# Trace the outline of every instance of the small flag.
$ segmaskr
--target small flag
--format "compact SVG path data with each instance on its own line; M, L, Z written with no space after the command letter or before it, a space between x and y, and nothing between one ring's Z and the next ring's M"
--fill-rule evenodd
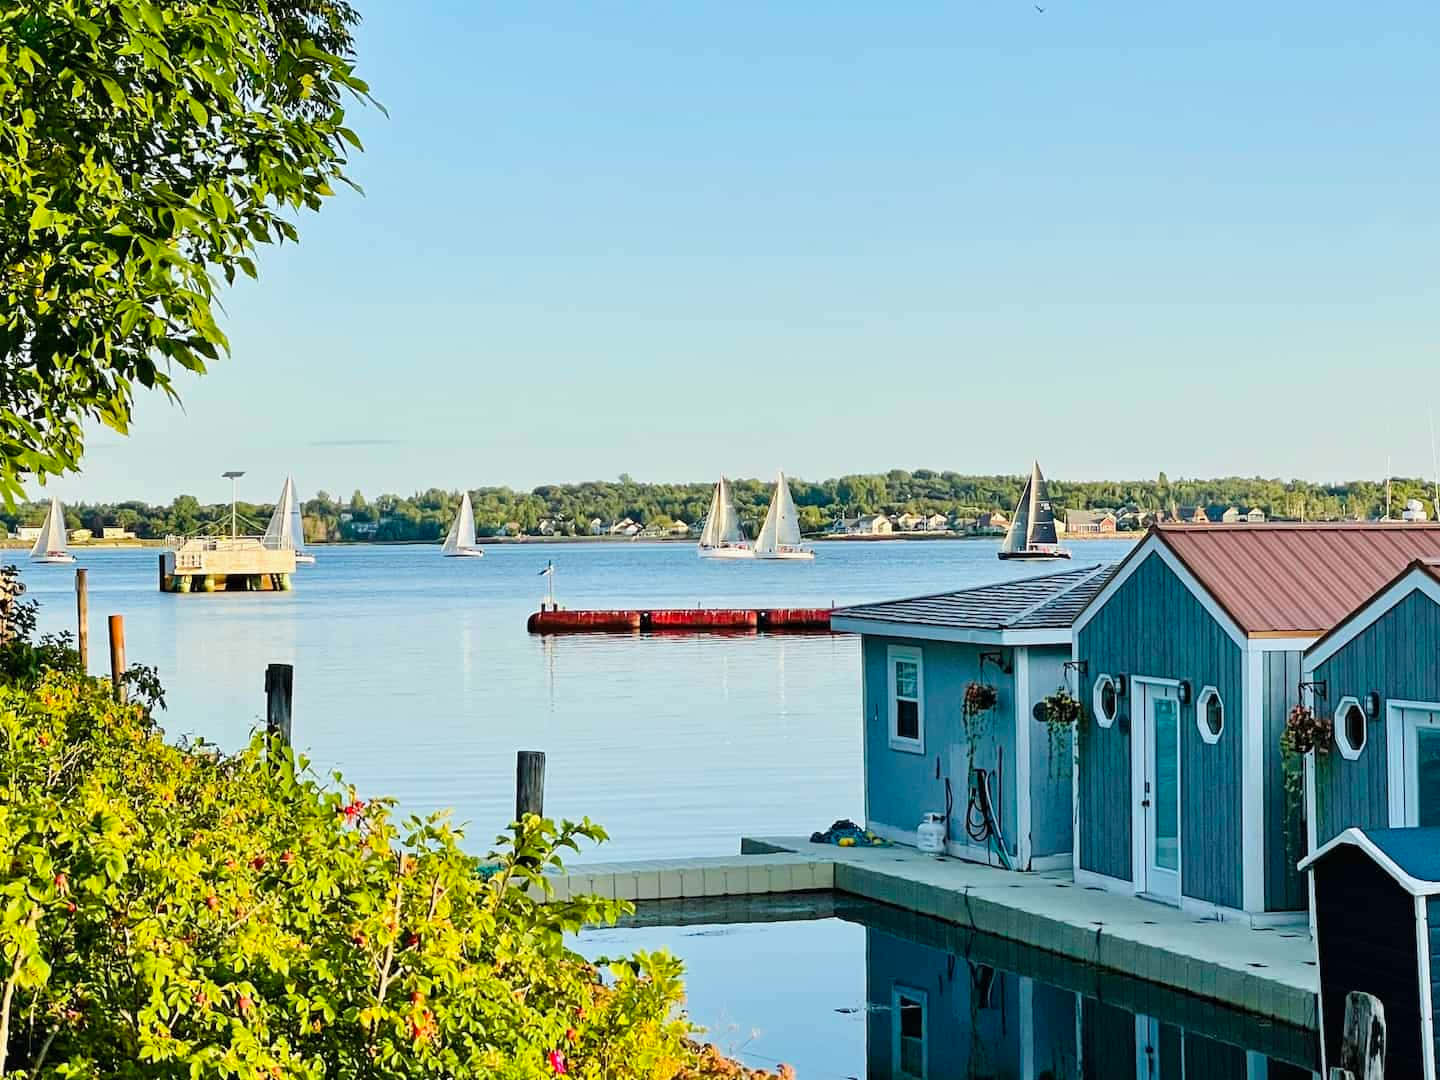
M537 576L548 576L553 575L553 562L547 562L547 566L540 571Z

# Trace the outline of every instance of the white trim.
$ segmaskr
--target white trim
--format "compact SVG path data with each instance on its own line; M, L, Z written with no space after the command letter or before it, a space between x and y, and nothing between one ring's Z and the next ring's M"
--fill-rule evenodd
M1268 1059L1262 1053L1255 1051L1246 1051L1246 1075L1245 1080L1268 1080L1269 1073L1268 1066Z
M886 653L887 675L887 705L888 723L887 732L888 744L891 749L919 755L925 755L925 719L924 660L922 650L911 646L889 645ZM898 701L896 671L897 662L914 663L916 671L917 738L912 739L898 734Z
M1082 709L1082 714L1072 729L1071 747L1072 763L1072 845L1071 852L1072 864L1078 874L1081 863L1080 826L1080 747L1081 736L1080 728L1086 721ZM1073 680L1072 692L1078 701L1080 690L1080 676L1078 667L1061 670L1068 683ZM1078 661L1078 642L1072 642L1071 658L1072 662Z
M1415 878L1400 867L1359 828L1351 826L1301 862L1299 870L1308 871L1335 848L1342 845L1350 845L1358 847L1383 869L1403 888L1415 896L1427 897L1433 895L1440 895L1440 882L1425 881Z
M1316 787L1317 783L1315 753L1311 751L1303 756L1306 827L1306 849L1301 863L1316 851L1318 830L1318 803ZM1308 911L1311 936L1313 941L1316 937L1316 906L1314 876L1307 874Z
M917 1003L921 1011L921 1071L918 1075L920 1080L928 1079L928 1047L930 1031L927 992L896 981L891 988L891 1075L897 1077L912 1077L918 1074L903 1072L900 1067L901 1055L901 1017L900 998L903 996Z
M1143 812L1144 786L1148 779L1150 759L1154 751L1148 708L1148 687L1178 691L1179 680L1157 677L1134 675L1128 677L1127 691L1132 703L1130 711L1130 738L1132 785L1132 875L1136 894L1152 896L1159 902L1172 903L1170 896L1151 894L1147 888L1150 876L1149 825ZM1178 692L1172 697L1166 693L1163 698L1174 702L1176 715L1176 857L1174 906L1182 906L1184 898L1183 875L1184 778L1183 769L1181 706ZM1143 734L1137 754L1137 722ZM1137 721L1135 702L1139 704L1139 716ZM1171 873L1154 866L1159 873Z
M1333 736L1337 749L1343 758L1350 761L1358 760L1368 743L1368 730L1369 720L1359 699L1352 695L1346 695L1339 700L1332 717ZM1363 735L1360 745L1356 747L1349 742L1345 728L1343 717L1351 707L1358 708L1364 718Z
M1422 1059L1424 1066L1424 1080L1436 1080L1435 1067L1435 1048L1434 1029L1427 905L1425 898L1416 896L1414 900L1416 917L1416 937L1420 1016L1422 1044Z
M1247 650L1244 654L1244 707L1240 713L1242 818L1240 823L1242 844L1242 888L1241 907L1252 912L1265 912L1265 861L1264 766L1265 762L1264 689L1264 655L1261 651Z
M1018 630L992 630L943 627L851 616L831 616L831 628L833 632L852 633L868 636L938 641L963 644L1015 645L1068 645L1072 641L1070 628Z
M1030 869L1032 850L1031 728L1034 722L1031 716L1029 650L1023 647L1013 650L1013 692L1015 736L1016 835L1014 845L1016 866L1021 869Z
M1268 637L1250 636L1247 640L1249 649L1263 652L1274 651L1286 651L1303 652L1323 635L1319 632L1285 637Z
M1195 700L1195 716L1197 730L1203 742L1208 745L1218 744L1226 726L1225 710L1226 706L1223 697L1214 685L1206 685ZM1208 697L1213 697L1219 700L1221 709L1221 729L1217 732L1212 732L1204 718L1205 714L1205 702Z
M1092 687L1092 709L1097 725L1105 730L1113 726L1118 716L1120 707L1120 696L1113 676L1106 673L1099 673L1096 677ZM1107 719L1102 707L1102 684L1109 684L1115 692L1115 711Z
M1406 767L1411 751L1411 725L1407 724L1403 714L1407 710L1440 714L1440 703L1399 699L1387 700L1386 711L1386 765L1389 825L1393 828L1411 827L1411 808L1415 806L1418 814L1418 772Z
M1401 577L1390 586L1363 604L1352 613L1349 624L1328 638L1304 658L1304 669L1308 672L1327 661L1414 591L1421 591L1434 601L1440 604L1440 584L1426 571L1416 568Z
M1109 600L1152 554L1159 556L1212 617L1240 648L1245 648L1248 640L1244 631L1219 605L1188 568L1156 534L1152 534L1130 555L1117 573L1089 603L1073 624L1072 631L1077 640L1081 630L1102 610Z

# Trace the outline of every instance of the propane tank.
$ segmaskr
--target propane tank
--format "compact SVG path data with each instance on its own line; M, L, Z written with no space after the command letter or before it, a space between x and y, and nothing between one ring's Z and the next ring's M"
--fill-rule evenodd
M943 854L945 847L947 829L944 813L925 813L917 829L917 846L920 851L935 854Z

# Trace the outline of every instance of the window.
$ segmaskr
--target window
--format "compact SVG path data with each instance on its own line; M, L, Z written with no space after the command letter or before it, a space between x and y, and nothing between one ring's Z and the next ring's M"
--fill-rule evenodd
M926 1045L927 997L925 992L897 986L892 993L892 1075L899 1080L926 1080L928 1063Z
M1344 758L1348 760L1357 760L1365 746L1367 731L1367 719L1363 708L1358 700L1352 696L1341 698L1334 715L1334 735L1337 747Z
M1390 826L1429 827L1440 826L1440 704L1421 702L1392 702L1387 711L1388 721L1386 747L1390 796Z
M1208 744L1214 744L1219 741L1224 727L1224 707L1223 700L1215 686L1205 686L1196 703L1196 717L1198 729L1203 741Z
M1093 710L1098 724L1104 728L1110 727L1115 721L1118 705L1118 699L1114 680L1110 675L1102 674L1096 678L1093 693Z
M920 649L892 645L887 652L889 691L889 743L892 748L914 753L924 753L923 704L923 663Z

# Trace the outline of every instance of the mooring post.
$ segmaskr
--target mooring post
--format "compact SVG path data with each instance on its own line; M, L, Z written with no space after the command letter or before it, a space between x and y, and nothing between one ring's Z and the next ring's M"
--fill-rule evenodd
M108 623L111 674L114 691L117 700L123 704L127 696L124 680L124 674L126 666L124 620L123 615L109 615Z
M77 612L77 648L79 656L81 673L88 674L88 578L87 569L77 568L75 581Z
M293 677L294 667L289 664L272 663L267 666L265 677L265 688L267 701L266 716L267 736L271 739L278 738L287 745L291 744L292 731Z
M1330 1068L1330 1080L1384 1080L1386 1048L1386 1024L1383 1003L1373 995L1356 990L1347 994L1339 1065Z
M546 757L545 752L521 750L517 752L516 773L516 805L515 820L520 821L527 813L543 817L544 784Z

